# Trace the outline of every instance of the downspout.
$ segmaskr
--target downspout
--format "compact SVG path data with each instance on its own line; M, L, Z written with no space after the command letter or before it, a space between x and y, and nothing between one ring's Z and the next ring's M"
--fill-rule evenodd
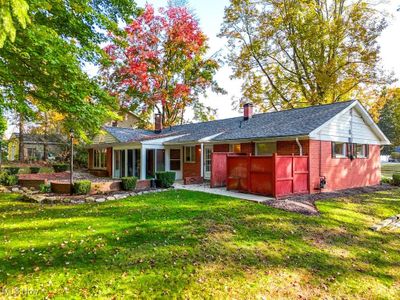
M300 157L301 156L303 155L303 149L301 144L298 138L296 138L296 142L299 148Z

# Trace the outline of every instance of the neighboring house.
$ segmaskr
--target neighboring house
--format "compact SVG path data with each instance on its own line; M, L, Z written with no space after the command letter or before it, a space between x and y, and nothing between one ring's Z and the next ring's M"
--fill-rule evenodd
M53 158L57 157L62 150L64 144L62 136L57 134L51 134L46 136L38 134L24 134L24 154L25 160L31 161L34 160L44 160L45 150L45 146L47 149L48 157ZM8 161L15 161L19 159L19 133L13 133L8 141Z
M112 127L131 128L136 127L136 126L138 122L138 117L131 112L123 112L118 115L122 118L119 120L111 121L105 124L106 127Z
M192 178L210 179L216 170L212 170L214 152L238 153L256 156L307 155L307 191L311 193L320 191L322 178L327 182L324 191L379 184L380 180L380 147L390 143L361 104L357 100L326 105L253 115L251 105L245 105L244 116L207 122L181 125L162 129L160 115L156 115L154 131L148 130L112 127L104 127L103 134L97 136L89 150L89 168L97 174L117 178L125 176L137 176L142 180L154 177L156 171L175 170L177 180ZM220 164L221 171L225 173L226 166Z

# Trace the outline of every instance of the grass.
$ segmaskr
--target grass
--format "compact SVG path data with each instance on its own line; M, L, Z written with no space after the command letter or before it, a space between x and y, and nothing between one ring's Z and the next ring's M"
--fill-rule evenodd
M400 233L395 231L371 232L368 227L382 219L400 213L400 189L319 202L321 216L310 217L278 210L263 205L220 196L188 191L173 191L139 196L122 201L74 206L44 206L20 202L17 195L0 194L0 295L16 291L26 298L154 298L303 298L314 299L325 298L398 299L400 295Z
M400 172L400 163L384 163L381 168L382 176L385 177L389 177L391 178L394 173L396 173Z

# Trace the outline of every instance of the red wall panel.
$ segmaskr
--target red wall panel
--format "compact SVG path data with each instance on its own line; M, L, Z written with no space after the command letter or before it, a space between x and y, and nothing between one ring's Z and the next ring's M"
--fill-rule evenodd
M319 192L320 175L326 177L327 185L323 191L331 191L366 186L376 185L380 183L380 178L381 174L380 167L380 145L369 145L369 154L368 158L356 158L352 160L348 158L332 158L331 147L331 141L325 141L311 140L309 145L310 157L310 177L311 193Z

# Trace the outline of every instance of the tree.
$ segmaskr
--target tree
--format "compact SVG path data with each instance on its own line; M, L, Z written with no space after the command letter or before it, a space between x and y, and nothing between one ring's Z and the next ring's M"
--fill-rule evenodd
M389 139L394 146L400 145L400 88L393 88L384 91L379 99L376 104L379 110L378 119L378 125L385 134ZM392 151L393 147L386 147L385 151L388 155Z
M204 58L208 49L206 37L199 27L198 23L185 6L170 6L160 9L157 15L152 5L146 5L143 13L124 29L128 35L123 39L117 37L105 48L110 58L110 65L102 70L103 79L107 82L111 95L117 95L121 101L121 106L125 107L141 116L143 120L149 121L151 113L155 111L162 114L163 126L167 126L183 122L183 115L187 108L196 106L197 112L202 108L202 114L213 111L203 106L199 106L199 96L206 93L206 89L210 88L217 92L224 92L212 78L219 67L218 62L213 58Z
M6 1L0 1L0 48L2 48L7 37L13 42L15 40L16 32L16 22L24 29L30 21L28 13L29 6L25 0L18 0Z
M233 77L243 80L243 101L251 101L259 105L262 110L275 109L275 110L342 101L354 97L361 97L361 91L371 89L391 82L390 77L384 74L380 68L379 47L376 40L387 25L376 10L365 1L333 0L260 0L231 0L230 6L226 8L224 20L220 35L228 40L229 49L228 62L234 69Z
M24 30L18 30L19 26L16 22L17 32L14 42L6 40L3 48L0 49L0 108L9 109L19 114L23 114L26 121L33 120L38 111L42 112L51 111L60 113L65 117L64 124L66 128L74 128L77 135L85 137L87 133L98 130L104 123L106 119L115 117L113 111L117 106L116 99L103 90L97 79L89 77L84 70L84 66L89 64L96 65L100 64L105 55L100 44L109 40L108 32L116 36L122 33L118 28L118 22L128 22L136 12L135 4L130 0L101 0L89 1L85 0L67 1L28 0L30 22Z

